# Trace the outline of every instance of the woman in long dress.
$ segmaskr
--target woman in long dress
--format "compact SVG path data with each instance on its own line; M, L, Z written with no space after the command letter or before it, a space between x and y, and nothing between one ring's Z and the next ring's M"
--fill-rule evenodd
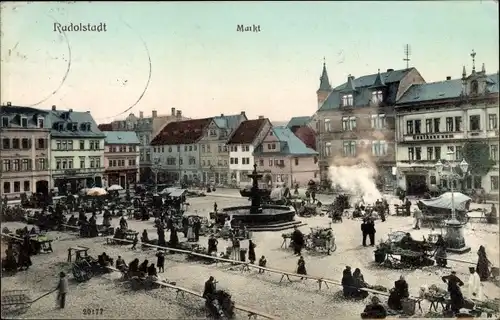
M297 265L297 274L306 275L307 275L306 267L304 258L302 257L304 256L300 256ZM303 277L299 278L302 280L305 278Z
M481 281L487 281L488 279L490 274L489 269L489 265L491 264L487 257L486 250L485 252L485 247L481 245L477 253L478 257L478 260L476 269Z
M188 220L188 228L187 237L188 241L194 241L195 239L194 231L193 230L194 222L192 217L189 217Z

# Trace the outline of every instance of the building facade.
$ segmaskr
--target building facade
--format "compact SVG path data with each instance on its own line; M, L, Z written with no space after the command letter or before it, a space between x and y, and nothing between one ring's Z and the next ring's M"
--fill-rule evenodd
M97 125L89 111L83 112L70 110L57 110L55 105L48 112L47 120L51 130L51 139L50 143L52 186L57 189L59 193L75 193L82 189L95 186L99 187L103 186L102 178L104 173L104 141L105 135L98 129Z
M321 180L335 177L329 177L328 170L329 165L351 165L361 162L367 162L375 166L379 174L378 186L381 187L395 184L391 169L396 166L394 137L395 125L395 115L394 106L396 102L408 89L412 85L426 82L415 68L400 70L388 69L385 73L380 72L356 78L350 74L345 83L334 88L330 86L325 64L324 66L317 95L319 109L315 114L311 123L317 134L316 141L320 155L320 162Z
M118 185L127 190L131 185L135 185L139 180L139 152L140 142L135 132L131 131L109 131L103 132L105 136L104 165L105 169L104 179L106 182L105 184L109 186L114 185Z
M499 153L498 102L499 78L498 74L487 74L483 64L483 69L478 72L473 68L471 74L467 75L464 67L462 79L452 79L448 77L443 81L412 86L402 97L398 102L397 109L397 176L398 186L410 194L422 194L429 185L441 185L448 188L450 182L445 178L438 175L435 169L435 165L438 160L455 162L457 164L465 158L463 150L466 143L473 142L480 142L489 146L491 160L495 161L493 168L485 175L470 175L465 179L464 188L469 189L484 189L486 193L498 195L499 185Z
M219 184L228 185L230 180L229 163L229 150L226 144L230 135L239 125L239 124L247 119L245 112L242 112L237 115L227 115L221 114L220 116L214 117L206 132L199 143L200 157L200 162L202 173L201 180L205 183Z
M319 164L318 153L314 150L307 147L288 127L273 127L268 133L261 144L254 150L254 156L260 172L264 172L264 180L274 186L285 186L292 187L296 185L302 186L306 186L310 180L319 181Z
M247 175L253 171L254 159L254 155L253 154L256 147L260 145L272 127L271 123L268 118L259 117L259 119L243 121L233 133L228 140L227 144L229 149L229 167L231 180L230 181L230 185L243 186L250 184L251 180Z
M50 131L46 120L47 112L33 108L16 106L12 106L10 102L6 106L0 106L0 130L1 144L0 157L2 165L0 173L0 197L15 198L19 198L22 193L29 192L48 194L51 180L50 175L50 150L49 146L50 138Z
M155 136L151 142L153 159L152 160L155 164L156 175L159 183L179 182L188 183L196 183L201 181L201 175L199 141L207 134L209 126L214 124L212 118L189 120L170 122Z

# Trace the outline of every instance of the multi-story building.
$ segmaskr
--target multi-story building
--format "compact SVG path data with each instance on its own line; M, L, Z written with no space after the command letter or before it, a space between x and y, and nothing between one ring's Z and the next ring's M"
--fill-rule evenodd
M128 189L130 185L136 184L139 180L139 149L140 143L136 133L132 131L105 131L105 143L104 158L105 176L106 184L109 186L117 184L121 186L125 189Z
M209 133L209 128L214 122L213 118L205 118L199 119L170 122L152 139L151 144L153 151L153 160L157 165L158 169L158 182L197 182L201 180L200 153L198 142Z
M462 79L452 79L448 76L445 81L414 85L399 99L397 107L396 135L397 147L397 172L398 186L407 191L408 194L422 194L429 185L448 185L447 179L440 179L434 168L438 160L459 162L464 158L463 147L468 142L482 142L489 145L490 151L490 159L496 161L496 165L485 175L469 175L465 181L465 189L483 189L488 193L498 195L499 185L499 169L498 165L499 157L498 99L499 95L499 74L486 74L483 64L483 69L477 73L473 67L471 75L467 75L464 67ZM465 159L470 162L475 160Z
M272 127L271 123L268 119L261 116L259 119L243 121L231 135L227 143L229 150L229 167L231 178L231 184L241 186L249 184L251 180L246 176L253 171L254 159L253 153L256 147L260 145Z
M269 131L261 144L255 149L254 153L255 161L258 165L260 172L265 172L264 176L264 180L271 183L276 186L296 186L294 185L306 186L310 180L319 180L319 174L318 153L314 150L307 147L288 127L274 127Z
M105 135L98 129L97 125L89 111L85 112L75 111L71 109L67 110L57 110L55 105L48 111L47 122L51 130L51 174L53 182L53 186L57 188L60 193L75 193L83 188L96 186L100 187L103 186L102 179L104 172L104 141Z
M395 159L394 132L395 127L394 116L394 106L396 102L408 89L412 85L426 82L415 68L400 70L389 69L385 72L381 72L356 78L352 75L348 76L345 83L332 89L329 82L325 64L320 81L320 86L317 92L318 109L314 117L313 125L317 133L317 149L320 153L320 161L321 179L328 179L328 166L340 163L344 165L354 164L360 161L371 162L377 169L381 185L393 184L392 168L396 163Z
M14 106L13 107L10 102L6 105L0 107L0 128L1 144L0 157L2 165L0 173L0 183L1 187L0 192L0 197L17 198L24 192L33 192L47 194L50 188L50 169L49 165L50 155L49 143L50 139L49 133L50 131L46 120L47 112L33 108Z
M153 182L154 176L151 169L153 165L152 156L152 148L150 144L152 137L155 137L165 125L173 121L185 120L189 119L182 116L182 111L171 107L171 114L167 115L158 115L156 110L153 110L151 117L144 117L144 112L140 111L138 118L132 113L124 120L117 120L107 124L100 124L99 127L101 131L134 131L136 132L140 142L139 150L140 156L140 182Z
M206 183L214 183L227 185L230 179L229 166L229 152L226 143L231 134L239 125L239 124L247 119L245 112L241 112L240 114L227 116L223 114L213 118L213 122L209 125L207 133L202 138L199 143L200 157L200 162L202 173L202 181Z

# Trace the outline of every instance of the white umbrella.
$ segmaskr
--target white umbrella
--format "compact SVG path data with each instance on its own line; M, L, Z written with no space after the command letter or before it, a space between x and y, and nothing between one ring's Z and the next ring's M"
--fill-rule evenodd
M107 193L107 191L105 189L97 187L93 187L95 188L92 188L87 191L87 195L90 196L99 196L106 195Z
M124 190L122 189L124 188L119 185L115 185L117 184L113 185L107 188L108 191L113 191Z

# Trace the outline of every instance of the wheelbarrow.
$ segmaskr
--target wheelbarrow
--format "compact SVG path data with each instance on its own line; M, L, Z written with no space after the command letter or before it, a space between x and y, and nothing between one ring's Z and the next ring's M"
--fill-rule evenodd
M2 318L9 316L18 315L24 314L31 306L32 304L46 296L56 291L54 290L44 294L36 299L32 300L31 299L28 294L28 290L7 290L1 292L1 312Z

